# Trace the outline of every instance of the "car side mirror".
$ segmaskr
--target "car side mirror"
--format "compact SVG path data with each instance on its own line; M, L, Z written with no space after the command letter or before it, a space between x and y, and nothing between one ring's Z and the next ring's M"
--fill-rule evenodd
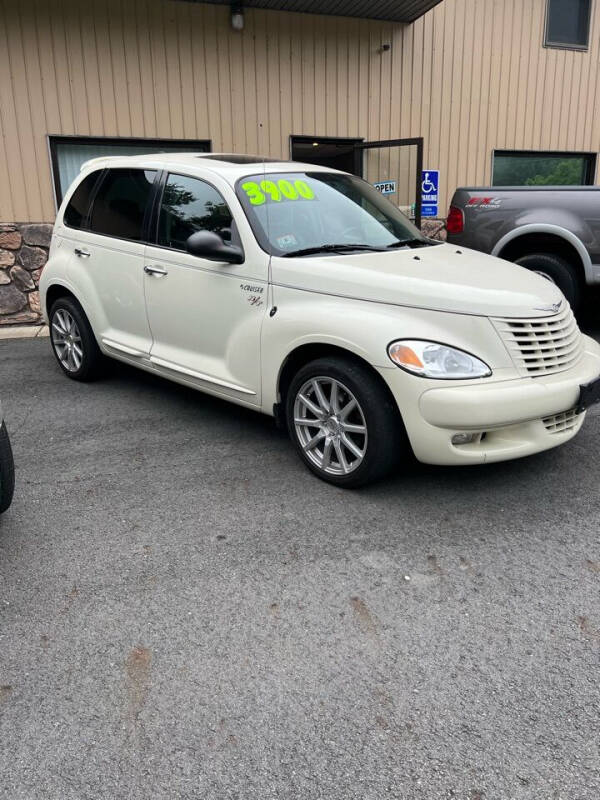
M192 255L214 261L235 264L243 263L244 259L244 254L241 248L230 244L226 244L218 234L210 231L198 231L190 236L186 241L186 251Z

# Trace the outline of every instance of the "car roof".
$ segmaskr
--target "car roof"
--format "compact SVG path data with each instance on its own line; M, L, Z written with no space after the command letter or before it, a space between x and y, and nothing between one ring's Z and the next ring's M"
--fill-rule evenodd
M164 168L169 170L180 169L187 171L201 171L208 170L220 174L232 184L241 177L264 171L265 173L314 171L341 172L332 168L306 163L280 160L256 155L195 152L158 152L160 153L131 156L104 156L89 160L82 165L81 170L104 167L120 167L131 166L150 169Z

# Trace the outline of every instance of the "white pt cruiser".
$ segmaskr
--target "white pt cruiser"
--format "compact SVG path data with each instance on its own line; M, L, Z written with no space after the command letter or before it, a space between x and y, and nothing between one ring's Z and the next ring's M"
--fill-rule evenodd
M317 166L232 155L161 154L97 159L85 164L58 211L48 263L41 279L42 306L51 326L51 342L57 360L68 377L86 381L98 374L103 358L109 356L277 418L285 424L301 458L316 475L339 486L354 487L378 479L413 452L419 461L435 464L475 464L526 456L566 442L580 430L588 406L600 398L600 346L580 332L567 302L553 283L508 262L427 239L376 189L355 176Z

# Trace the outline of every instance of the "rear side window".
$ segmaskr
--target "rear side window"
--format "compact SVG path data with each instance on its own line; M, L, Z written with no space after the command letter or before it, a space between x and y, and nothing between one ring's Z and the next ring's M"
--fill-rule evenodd
M185 251L186 240L195 232L207 230L218 234L227 242L232 241L232 215L224 199L218 191L209 184L199 179L180 175L170 174L165 185L160 209L158 231L158 244L162 246Z
M101 169L91 173L83 179L75 190L65 210L63 217L64 224L69 227L78 229L82 228L86 220L90 204L91 197L98 178L101 173Z
M109 169L103 179L94 201L90 221L90 231L128 240L138 241L142 240L144 217L149 200L156 171L126 168Z

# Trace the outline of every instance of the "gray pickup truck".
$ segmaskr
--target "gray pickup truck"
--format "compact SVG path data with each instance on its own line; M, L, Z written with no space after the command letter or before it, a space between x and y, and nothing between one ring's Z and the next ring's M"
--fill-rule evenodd
M574 309L579 305L585 285L600 283L600 187L568 187L529 186L519 187L458 188L454 194L447 221L448 241L453 244L475 249L516 263L540 274L556 283Z

